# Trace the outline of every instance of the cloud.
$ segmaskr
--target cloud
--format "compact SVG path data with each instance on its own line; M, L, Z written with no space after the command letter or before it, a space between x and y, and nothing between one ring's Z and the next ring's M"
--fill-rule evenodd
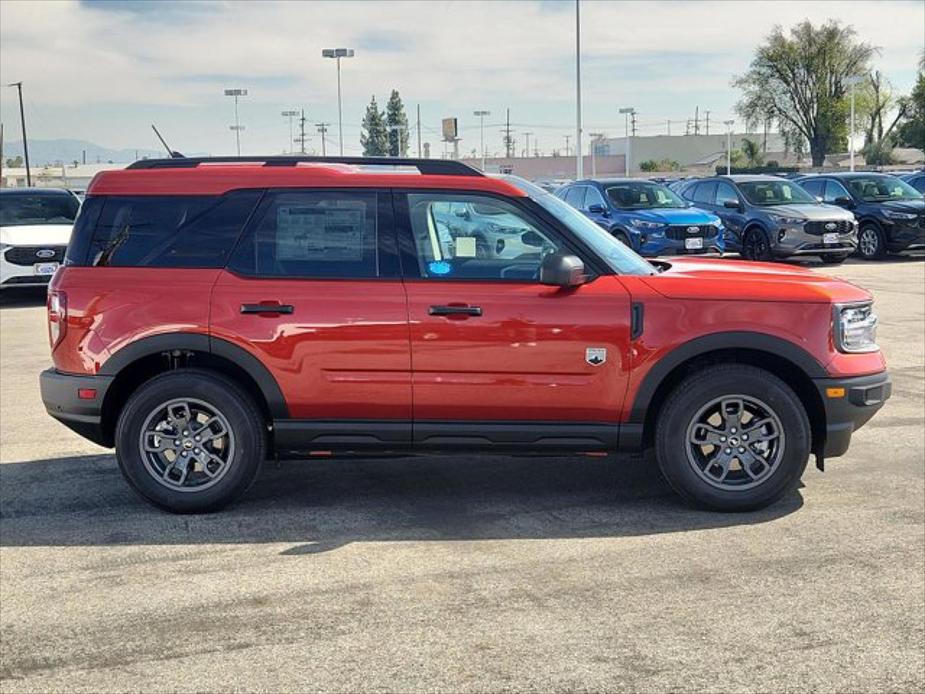
M280 108L306 107L312 120L336 121L334 65L320 56L322 47L345 46L356 48L356 57L343 62L345 138L355 149L362 110L372 93L384 100L391 88L398 88L409 106L421 102L428 128L437 130L441 116L457 115L465 128L474 125L473 108L489 108L498 117L508 105L515 119L552 138L572 126L574 109L574 4L570 2L218 2L214 3L1 1L0 8L0 70L5 81L24 80L35 137L81 137L112 146L139 146L137 133L154 117L170 125L176 139L201 142L195 148L221 151L232 143L227 127L230 105L220 91L227 86L247 87L251 93L240 105L246 146L271 152L287 146L288 128L279 115ZM787 26L806 18L818 23L834 16L856 27L861 38L884 48L877 64L902 91L911 87L916 59L924 41L925 6L915 2L869 3L787 2L582 2L585 123L598 129L622 130L616 111L621 104L639 109L641 127L691 115L695 106L712 110L718 120L731 114L736 96L729 79L747 68L753 49L777 22ZM8 122L17 118L9 93L2 93L2 118ZM496 122L485 133L498 141Z

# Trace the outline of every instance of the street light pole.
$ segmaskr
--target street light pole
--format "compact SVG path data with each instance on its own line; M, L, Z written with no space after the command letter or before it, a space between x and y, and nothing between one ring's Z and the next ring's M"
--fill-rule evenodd
M490 115L490 111L486 110L475 110L472 115L478 116L480 120L480 139L481 161L481 167L482 171L485 171L486 165L486 155L484 141L484 116Z
M333 49L322 49L322 57L335 59L337 68L337 87L338 109L338 121L339 153L343 157L343 138L342 115L341 71L340 62L341 58L353 58L355 54L355 49L339 48Z
M21 119L21 123L23 143L24 158L26 171L27 186L31 188L31 173L28 150L24 112L22 92L22 81L19 81L8 85L8 86L17 88L18 92L19 104Z
M580 31L580 0L575 0L576 42L576 149L576 180L581 180L583 177L583 154L581 141L582 125L581 74L581 54Z
M604 137L604 133L595 132L597 133L589 133L591 140L589 145L591 164L591 174L592 178L596 178L596 146L598 141Z
M855 149L854 145L855 123L855 87L860 78L851 76L848 80L850 91L850 127L848 141L849 146L850 168L851 173L855 171Z
M280 112L283 117L288 117L289 121L289 148L291 152L292 143L294 142L293 131L293 117L300 115L300 111L294 110L288 110Z
M238 105L238 101L239 97L247 96L248 92L247 89L224 89L224 95L234 97L235 121L235 125L230 127L231 130L235 131L236 139L236 146L237 156L241 156L240 139L240 131L245 128L239 124Z
M727 127L727 155L726 174L729 175L731 174L731 131L734 121L732 120L727 120L723 122Z
M629 120L631 115L636 114L633 107L620 108L618 113L625 115L625 150L624 154L625 166L625 177L630 177L631 161L631 142L629 134Z

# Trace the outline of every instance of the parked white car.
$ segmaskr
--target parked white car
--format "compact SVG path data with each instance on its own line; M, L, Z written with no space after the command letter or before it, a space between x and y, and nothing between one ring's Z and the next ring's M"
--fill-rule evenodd
M68 190L39 188L0 189L0 288L46 285L64 259L66 249L80 204L78 198Z

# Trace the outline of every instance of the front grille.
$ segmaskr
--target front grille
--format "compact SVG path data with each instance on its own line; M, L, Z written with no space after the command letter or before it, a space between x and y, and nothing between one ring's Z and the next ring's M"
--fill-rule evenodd
M7 261L16 265L27 266L31 266L36 263L53 262L63 263L66 246L50 246L15 246L7 250L5 257ZM42 251L53 251L54 255L47 257L41 257L36 254Z
M809 221L804 226L804 231L809 234L820 236L826 233L832 233L845 234L851 232L853 228L853 222L848 220L832 220L830 221ZM829 224L834 224L836 228L825 228Z
M673 225L668 227L665 233L667 238L674 240L683 240L687 238L694 238L698 237L711 238L717 235L719 229L714 225ZM697 226L697 231L688 231L695 226Z
M3 282L4 285L25 284L35 284L48 283L52 276L50 275L38 275L34 276L19 276L10 278Z

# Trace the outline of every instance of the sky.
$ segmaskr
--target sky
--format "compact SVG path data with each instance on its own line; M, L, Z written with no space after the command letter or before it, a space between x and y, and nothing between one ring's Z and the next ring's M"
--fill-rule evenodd
M292 149L285 109L306 109L308 150L322 150L315 123L329 122L327 153L336 152L337 128L335 61L321 58L322 47L354 47L356 56L342 62L344 154L360 154L360 122L372 94L383 106L393 88L399 90L413 127L420 104L422 139L441 153L440 119L458 117L463 153L479 146L479 123L472 110L490 110L484 129L487 151L501 151L506 108L520 149L527 132L542 152L563 148L575 129L575 3L569 0L441 2L287 1L150 2L141 0L1 0L0 5L0 78L4 84L22 79L30 139L78 138L111 148L157 148L150 124L155 122L174 150L231 155L235 149L233 100L223 95L224 88L248 88L239 105L242 154L275 154ZM915 67L925 41L925 3L920 0L758 1L615 1L580 0L584 132L621 136L625 124L617 109L632 105L638 112L639 135L651 135L683 131L685 119L710 111L711 128L732 117L738 94L729 82L747 69L755 48L777 23L786 28L806 18L817 24L833 18L855 27L860 38L881 48L875 63L899 92L908 93L915 79ZM18 139L19 115L15 89L0 87L0 113L8 140Z

